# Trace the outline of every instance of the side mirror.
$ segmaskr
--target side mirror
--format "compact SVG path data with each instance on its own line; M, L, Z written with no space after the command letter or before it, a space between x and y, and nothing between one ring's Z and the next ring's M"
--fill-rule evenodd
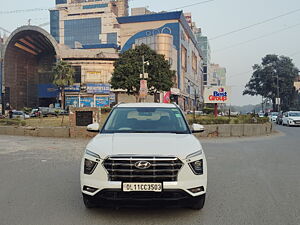
M192 133L201 133L205 131L204 126L199 124L193 124L192 127Z
M94 123L87 126L87 131L94 132L99 132L100 128L100 124L98 123Z

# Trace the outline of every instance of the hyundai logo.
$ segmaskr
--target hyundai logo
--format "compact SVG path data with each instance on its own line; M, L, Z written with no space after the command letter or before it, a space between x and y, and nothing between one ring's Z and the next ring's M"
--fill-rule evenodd
M135 167L138 169L145 170L143 169L147 169L151 167L151 163L150 163L146 161L140 161L135 163Z

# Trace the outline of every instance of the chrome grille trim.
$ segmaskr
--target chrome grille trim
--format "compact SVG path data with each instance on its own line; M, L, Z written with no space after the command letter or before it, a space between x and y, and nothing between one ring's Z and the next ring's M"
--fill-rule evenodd
M114 157L112 156L103 161L103 166L106 170L108 174L108 181L135 182L152 182L177 181L179 172L183 165L180 159L173 157L159 157L153 156L149 157L137 156L118 156ZM140 161L146 161L151 163L151 167L147 169L139 169L135 167L135 164Z

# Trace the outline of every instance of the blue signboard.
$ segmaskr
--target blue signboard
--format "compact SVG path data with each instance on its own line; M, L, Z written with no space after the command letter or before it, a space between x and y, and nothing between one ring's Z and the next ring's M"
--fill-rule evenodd
M110 105L110 103L109 96L105 97L96 97L96 107L102 108L105 107L109 107Z
M115 103L116 101L116 95L113 93L111 93L110 96L110 103Z
M58 94L59 96L59 91L57 87L55 85L51 84L39 84L38 87L38 97L41 98L57 98Z
M87 93L94 94L110 94L110 84L87 84Z
M74 85L73 85L65 87L65 92L80 92L80 85L78 84Z
M81 97L80 102L80 107L94 107L94 98L92 97Z
M66 96L65 102L66 106L79 107L79 97L77 96Z

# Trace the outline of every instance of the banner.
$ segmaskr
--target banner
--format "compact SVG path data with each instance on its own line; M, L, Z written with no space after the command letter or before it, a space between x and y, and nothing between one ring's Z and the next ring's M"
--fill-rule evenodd
M38 87L38 97L41 98L57 98L59 93L58 87L53 84L39 84Z
M225 86L213 86L209 87L205 87L204 92L204 103L218 103L223 104L232 102L231 101L231 87Z
M92 94L110 94L110 84L88 84L86 85L87 89L87 93Z
M79 97L77 96L66 96L65 102L66 106L77 107L79 107Z
M167 92L164 92L163 104L164 103L170 103L171 91Z
M141 80L140 83L140 98L146 98L148 94L147 80Z
M94 98L92 97L81 97L80 102L80 107L95 107L94 102Z
M78 84L74 85L68 86L65 87L65 92L80 92L80 85Z
M106 97L96 97L95 102L96 100L96 107L101 108L105 107L109 107L110 106L110 102L109 98L111 97L108 96Z

